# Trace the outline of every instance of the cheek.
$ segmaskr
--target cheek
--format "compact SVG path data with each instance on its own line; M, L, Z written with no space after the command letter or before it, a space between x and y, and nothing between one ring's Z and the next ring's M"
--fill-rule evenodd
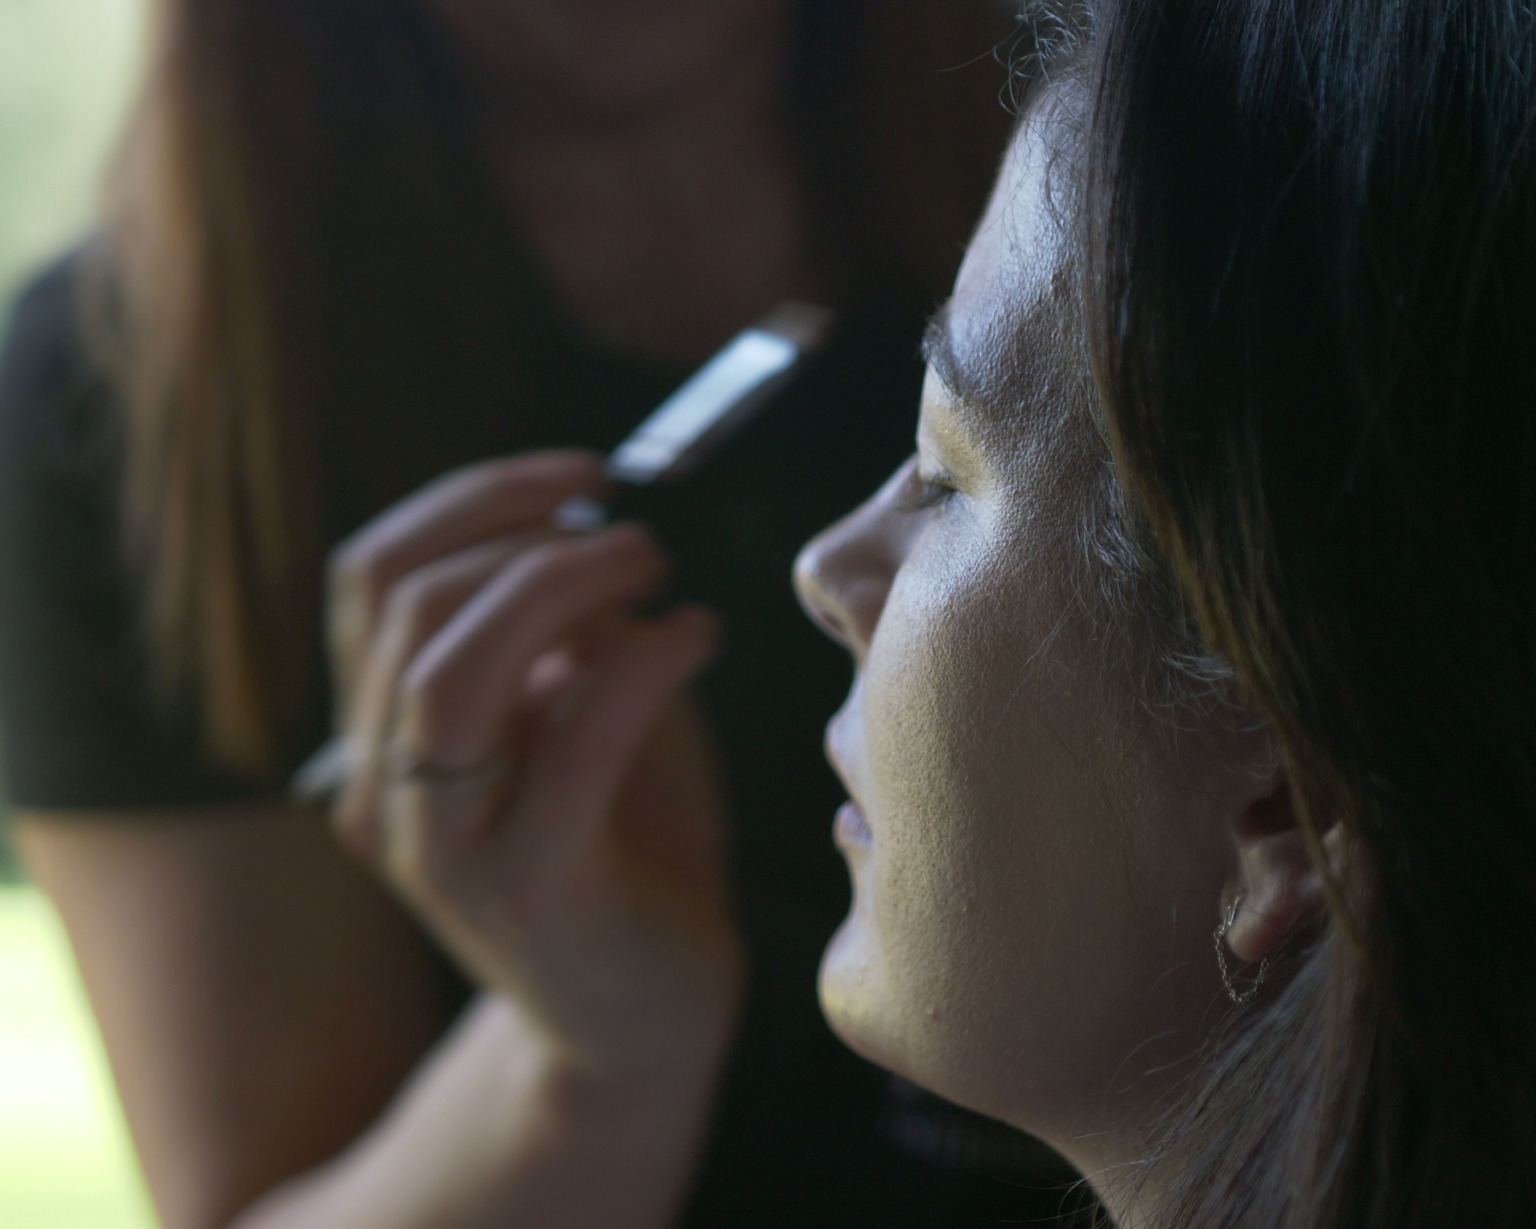
M1039 520L989 550L930 529L897 579L871 649L858 701L869 773L867 808L875 841L854 863L855 910L830 953L822 987L834 1023L866 1054L961 1102L1041 1131L1158 1025L1141 1010L1149 982L1169 969L1169 896L1197 895L1169 879L1192 878L1203 891L1207 864L1189 856L1167 759L1135 721L1135 700L1108 680L1098 629L1072 600L1073 536Z
M1018 874L1009 868L1024 867L1034 877L1055 855L1056 833L1012 822L1012 816L1049 810L1039 796L1053 785L1038 763L1038 741L1021 735L1033 703L1031 670L1053 671L1050 661L1031 663L1031 621L1015 600L1017 588L1045 589L1044 577L1031 577L1028 558L1015 549L990 551L965 532L949 532L942 518L929 527L904 564L889 593L853 705L862 735L864 803L874 835L872 846L851 858L856 888L854 911L830 956L822 988L834 1023L867 1055L926 1083L939 1084L958 1030L968 1035L978 1023L979 991L1003 989L980 968L1007 954ZM1013 584L1003 589L997 579L1012 573Z

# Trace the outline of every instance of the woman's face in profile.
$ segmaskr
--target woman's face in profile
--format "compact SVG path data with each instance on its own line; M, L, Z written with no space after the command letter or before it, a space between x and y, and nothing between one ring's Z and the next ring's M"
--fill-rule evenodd
M773 33L789 10L787 0L423 0L429 10L472 57L496 69L500 85L515 84L500 79L500 74L521 65L538 83L541 78L576 86L586 98L618 106L642 106L714 64L729 66L739 59L742 47Z
M856 1050L958 1101L1037 1133L1089 1168L1093 1144L1067 1142L1104 1129L1105 1094L1126 1086L1154 1098L1164 1087L1140 1075L1188 1049L1219 988L1210 938L1232 854L1219 807L1202 784L1199 751L1180 721L1149 716L1146 680L1156 664L1129 616L1101 594L1107 572L1091 555L1090 509L1108 476L1108 453L1096 427L1060 199L1047 197L1047 169L1071 161L1050 144L1051 123L1038 106L1019 136L934 336L914 459L866 504L805 548L796 575L806 606L854 655L858 673L849 699L828 727L828 752L857 805L838 816L837 837L852 871L854 905L825 955L820 988L829 1021Z

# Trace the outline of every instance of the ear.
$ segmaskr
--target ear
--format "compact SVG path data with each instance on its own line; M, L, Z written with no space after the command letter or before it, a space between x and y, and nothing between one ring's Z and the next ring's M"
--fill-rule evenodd
M1248 792L1232 815L1231 828L1237 854L1237 868L1223 895L1221 916L1225 918L1233 900L1241 899L1225 940L1232 953L1243 961L1257 962L1269 957L1288 937L1310 924L1324 909L1323 878L1302 829L1294 803L1290 771L1275 739L1269 738L1270 746ZM1323 835L1324 853L1331 858L1337 852L1339 832L1331 829Z

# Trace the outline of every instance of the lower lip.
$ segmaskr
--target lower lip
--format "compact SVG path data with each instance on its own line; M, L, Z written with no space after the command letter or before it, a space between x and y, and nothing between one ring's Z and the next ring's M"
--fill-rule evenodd
M872 832L862 811L856 804L850 801L842 806L837 813L834 830L836 840L841 844L868 847L872 844Z

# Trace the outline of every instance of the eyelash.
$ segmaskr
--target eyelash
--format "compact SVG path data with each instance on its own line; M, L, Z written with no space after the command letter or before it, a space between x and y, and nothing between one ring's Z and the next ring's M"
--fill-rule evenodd
M900 500L898 506L900 511L908 513L916 513L940 506L958 492L945 475L924 476L919 468L913 468L910 482L915 483L919 488L917 492Z

